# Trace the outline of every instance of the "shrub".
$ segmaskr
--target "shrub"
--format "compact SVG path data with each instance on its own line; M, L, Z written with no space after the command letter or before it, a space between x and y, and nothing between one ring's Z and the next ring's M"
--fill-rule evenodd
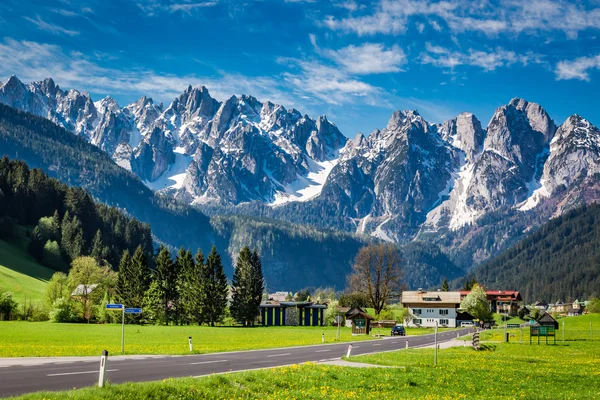
M13 300L13 296L12 292L5 292L0 295L0 320L4 320L6 321L10 320L12 315L16 312L18 306L17 302Z
M40 301L36 301L26 300L15 310L14 317L15 318L22 321L28 321L32 322L47 321L49 318L49 313L47 307Z
M78 322L79 318L75 305L70 299L60 298L54 302L53 308L50 314L50 319L54 322L61 323Z

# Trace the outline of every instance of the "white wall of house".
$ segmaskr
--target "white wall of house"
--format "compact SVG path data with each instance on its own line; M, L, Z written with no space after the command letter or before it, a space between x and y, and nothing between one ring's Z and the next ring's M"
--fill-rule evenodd
M431 304L425 304L421 305L408 305L409 312L413 317L407 325L410 327L435 327L437 322L439 327L456 327L457 309L452 305L444 305L436 304L435 307Z

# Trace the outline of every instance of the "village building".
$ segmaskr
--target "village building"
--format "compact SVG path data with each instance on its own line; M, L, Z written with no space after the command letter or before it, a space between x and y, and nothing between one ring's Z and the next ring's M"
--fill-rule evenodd
M519 305L522 301L522 297L518 291L494 290L486 290L487 299L490 305L490 310L494 313L506 314L512 316L518 315ZM471 291L461 291L460 294L461 300L465 298Z
M359 307L355 307L350 309L345 313L346 321L350 321L350 325L352 329L352 334L355 335L364 334L368 335L371 330L371 322L375 319L370 315L366 311Z
M407 325L411 327L435 327L436 325L442 327L457 327L457 311L460 306L461 296L461 292L452 292L434 291L430 292L419 290L417 291L406 291L402 292L402 303L403 307L407 308L412 316L412 318Z
M271 302L266 302L260 305L261 322L263 326L324 326L324 312L327 307L327 304L316 304L312 302L273 301Z

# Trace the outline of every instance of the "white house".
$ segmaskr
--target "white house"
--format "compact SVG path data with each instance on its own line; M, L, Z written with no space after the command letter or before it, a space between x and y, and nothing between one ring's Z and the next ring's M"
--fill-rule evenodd
M402 292L402 303L404 307L408 309L412 317L408 324L411 327L436 327L436 321L439 327L456 327L457 310L460 305L460 292L444 292L440 291L430 292L420 290L418 291L406 291Z

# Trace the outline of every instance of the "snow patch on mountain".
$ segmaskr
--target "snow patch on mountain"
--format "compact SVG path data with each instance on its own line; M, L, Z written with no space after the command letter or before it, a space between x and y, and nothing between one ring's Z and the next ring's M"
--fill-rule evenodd
M274 200L268 205L277 206L293 201L298 201L303 202L314 198L320 194L325 183L332 169L337 165L339 158L329 161L324 161L320 162L309 159L308 162L310 170L306 177L297 174L297 180L284 186L284 191L276 192Z

